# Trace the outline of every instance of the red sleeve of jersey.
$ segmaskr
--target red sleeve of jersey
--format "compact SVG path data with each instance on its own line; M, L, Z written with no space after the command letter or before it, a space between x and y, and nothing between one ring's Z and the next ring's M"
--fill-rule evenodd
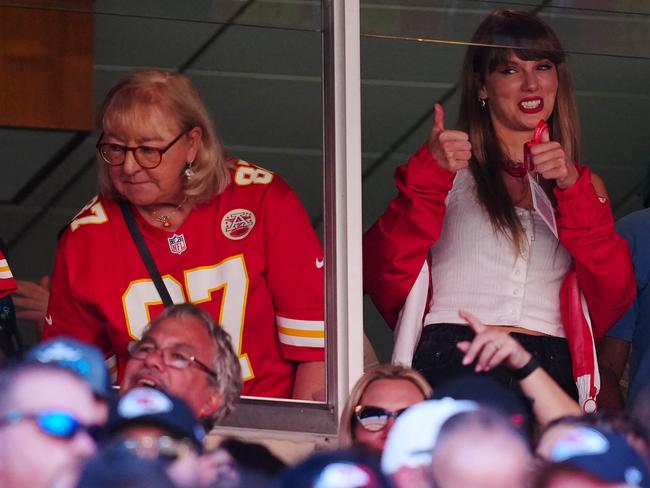
M432 157L427 145L425 143L407 163L396 170L395 177L398 194L375 224L364 234L363 243L364 262L363 267L365 289L384 318L391 327L395 326L400 311L424 263L428 257L430 248L439 238L446 209L445 201L448 193L452 187L455 174L441 167Z
M599 198L591 182L591 173L587 167L579 166L580 176L574 185L564 190L556 188L554 192L558 203L557 222L560 241L574 259L579 284L589 307L594 333L597 339L605 335L608 329L625 313L632 303L636 294L635 280L632 261L628 243L616 232L610 205L608 200Z
M274 183L270 186L264 202L263 213L266 261L268 273L266 279L274 303L277 329L283 355L289 360L300 361L324 361L324 267L322 247L302 203L288 185L275 174Z
M16 283L9 266L7 261L4 256L0 250L0 299L16 290Z
M48 310L44 320L42 340L46 340L56 336L66 335L96 346L107 354L112 350L105 335L104 325L93 313L77 302L74 295L72 283L76 274L84 272L84 263L80 263L75 260L74 245L68 228L62 238L57 249L52 277Z

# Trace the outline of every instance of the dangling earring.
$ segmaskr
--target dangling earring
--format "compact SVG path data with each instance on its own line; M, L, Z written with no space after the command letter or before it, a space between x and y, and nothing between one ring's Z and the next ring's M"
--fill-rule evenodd
M485 108L487 103L487 98L483 98L479 97L479 104L481 108Z
M188 162L185 167L184 174L184 175L187 180L191 179L194 175L194 171L192 169L193 162Z

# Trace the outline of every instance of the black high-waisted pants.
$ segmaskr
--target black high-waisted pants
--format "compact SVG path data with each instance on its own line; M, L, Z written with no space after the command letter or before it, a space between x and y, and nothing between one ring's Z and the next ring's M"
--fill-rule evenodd
M424 328L413 359L413 368L421 372L435 390L436 386L453 377L474 372L474 364L462 365L463 354L455 345L461 341L471 341L474 337L474 332L469 326L457 324L432 324ZM571 397L577 400L578 395L572 372L571 358L566 339L558 337L511 333L512 337L517 340L540 361L541 365L546 371ZM503 364L486 373L508 388L521 394L518 380L514 378L509 368Z

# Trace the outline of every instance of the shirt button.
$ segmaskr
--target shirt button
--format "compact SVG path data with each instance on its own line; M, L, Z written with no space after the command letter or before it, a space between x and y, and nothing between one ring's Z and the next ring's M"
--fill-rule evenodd
M513 293L516 297L517 296L520 294L520 291L517 289L515 289Z

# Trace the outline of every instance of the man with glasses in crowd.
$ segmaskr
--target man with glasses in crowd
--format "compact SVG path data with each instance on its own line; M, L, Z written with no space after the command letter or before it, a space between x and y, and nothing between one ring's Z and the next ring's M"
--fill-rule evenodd
M0 458L0 485L4 488L45 488L53 486L62 479L74 479L80 463L95 453L96 449L95 441L91 435L105 419L105 410L99 408L92 391L87 382L70 370L55 364L44 364L33 362L24 362L3 367L0 371Z
M226 416L233 408L241 392L242 384L240 365L232 347L229 335L211 319L207 312L190 303L182 303L168 308L150 324L139 341L132 342L129 347L130 358L126 366L122 388L124 393L136 387L149 387L163 390L184 400L208 430Z

